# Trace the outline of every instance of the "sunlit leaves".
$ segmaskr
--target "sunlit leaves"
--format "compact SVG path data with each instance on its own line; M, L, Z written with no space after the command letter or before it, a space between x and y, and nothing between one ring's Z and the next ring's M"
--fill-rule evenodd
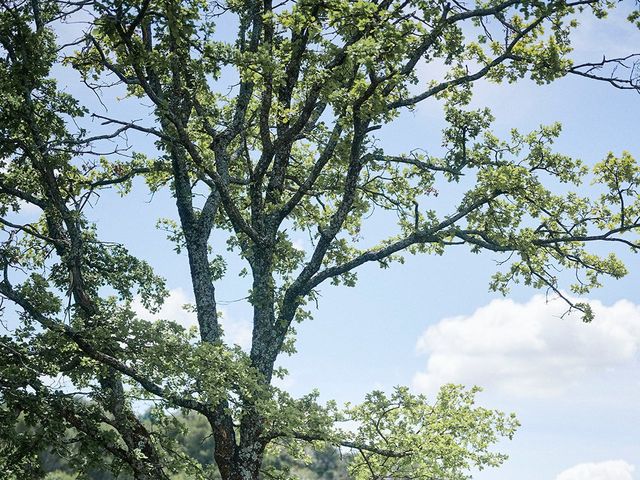
M368 446L358 449L350 465L350 471L355 479L388 478L435 478L450 479L471 478L467 473L469 469L499 466L507 457L490 449L500 437L512 438L519 424L514 415L508 415L475 405L475 395L479 392L478 388L466 390L460 386L448 385L442 388L432 403L424 395L414 395L405 388L397 388L389 395L379 391L369 394L363 404L348 410L348 418L357 422L358 428L355 434L356 443Z

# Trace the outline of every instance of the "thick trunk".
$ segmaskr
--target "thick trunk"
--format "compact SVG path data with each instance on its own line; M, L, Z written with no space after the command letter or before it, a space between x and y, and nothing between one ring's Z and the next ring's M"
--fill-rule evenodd
M241 449L239 454L238 471L239 475L238 480L258 480L263 457L264 448L258 443L253 444Z
M275 309L275 288L273 276L273 250L265 246L255 246L251 265L253 272L253 280L251 298L253 309L253 324L252 343L250 355L252 364L263 377L263 382L270 383L277 354L273 349L276 343L274 335Z
M252 261L252 265L254 277L251 299L254 309L252 346L250 355L253 367L261 374L261 380L267 384L271 381L275 357L272 353L273 346L274 298L273 280L271 274L271 254L263 249L256 249ZM231 463L228 455L224 456L216 454L216 461L220 470L223 480L258 480L266 444L263 438L264 423L259 411L251 399L243 398L243 410L239 428L239 441L235 448L235 454Z
M234 459L220 459L216 454L216 461L222 480L258 480L264 454L264 446L259 442L255 442L242 448L237 448Z

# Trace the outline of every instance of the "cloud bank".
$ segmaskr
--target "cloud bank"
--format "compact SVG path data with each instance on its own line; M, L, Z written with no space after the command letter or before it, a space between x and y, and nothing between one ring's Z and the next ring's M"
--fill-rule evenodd
M158 319L164 319L173 321L187 328L194 326L198 326L196 314L183 308L184 305L195 303L194 299L189 296L182 288L171 289L161 309L157 314L153 314L144 308L140 299L136 297L132 303L132 310L141 318L150 321ZM244 348L249 348L251 340L251 327L248 322L231 319L227 312L223 309L219 309L222 314L221 323L227 343L232 344L236 344Z
M537 295L524 304L505 299L498 299L468 315L444 319L426 329L417 342L417 351L428 356L426 368L414 376L413 384L416 389L425 392L434 392L441 384L449 382L478 385L516 396L545 397L561 394L573 384L578 383L591 373L626 365L634 361L640 349L640 306L623 299L608 307L597 301L589 301L597 318L590 324L581 323L578 315L570 315L562 319L558 318L566 309L566 305L559 301L546 302L544 296Z

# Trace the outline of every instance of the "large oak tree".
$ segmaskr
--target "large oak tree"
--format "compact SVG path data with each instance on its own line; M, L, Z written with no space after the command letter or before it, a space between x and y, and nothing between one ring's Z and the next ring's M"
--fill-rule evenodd
M501 139L490 132L491 112L469 108L474 81L514 82L525 77L541 84L572 74L634 92L639 89L637 57L571 60L570 33L585 16L605 17L613 3L597 0L284 0L275 4L270 0L0 0L0 295L20 316L0 339L0 466L11 479L39 476L36 453L43 444L66 456L79 471L107 462L109 468L142 479L164 479L178 473L194 478L243 480L286 475L262 464L266 452L332 445L352 450L350 473L356 478L460 479L473 467L497 466L506 458L490 448L500 436L511 436L518 424L513 417L472 405L475 391L447 385L431 402L400 387L393 394L371 393L361 405L344 409L318 402L316 393L298 399L271 385L278 355L291 350L295 322L305 320L322 284L355 285L357 269L367 263L390 264L408 254L450 254L462 248L500 253L505 259L490 287L504 293L514 281L555 292L588 321L593 317L587 304L573 301L563 288L579 296L597 286L603 276L622 277L626 266L614 256L591 253L593 242L638 249L640 168L629 154L609 155L589 171L582 162L552 149L561 128L553 125ZM199 329L188 332L170 319L150 322L138 318L131 307L134 296L155 312L168 295L162 279L121 244L103 241L86 213L100 206L97 193L106 188L127 193L143 177L151 190L170 189L180 221L163 224L188 259ZM416 151L392 155L380 148L375 136L405 110L435 97L444 107L443 155L437 157ZM225 343L216 302L216 284L225 281L224 261L233 254L248 266L253 323L250 352ZM206 416L213 437L216 474L183 454L168 433L175 408ZM84 87L100 95L113 90L138 106L127 114L109 104L93 113L55 83L60 69L75 69ZM385 215L387 238L361 238L360 229L375 214ZM156 404L154 428L141 421L131 404L140 397ZM464 176L468 191L435 208L432 199ZM292 231L307 233L313 246L307 253L293 247ZM558 270L576 270L576 284L559 286ZM154 138L156 149L135 147L142 134ZM21 210L36 209L40 219L26 223ZM64 377L67 389L51 388L49 377ZM587 177L596 183L588 193L575 189ZM214 231L223 231L226 241L211 240ZM78 38L67 39L76 24Z

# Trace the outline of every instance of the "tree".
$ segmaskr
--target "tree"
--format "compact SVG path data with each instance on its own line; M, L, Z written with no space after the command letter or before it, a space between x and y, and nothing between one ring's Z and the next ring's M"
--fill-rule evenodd
M590 308L564 294L556 270L576 270L572 293L585 294L606 276L622 277L626 266L613 255L597 256L588 247L595 242L638 249L640 168L629 154L610 155L592 169L593 191L584 197L571 190L590 174L584 163L552 150L561 127L553 125L502 140L490 132L491 112L468 108L474 80L514 81L527 76L541 85L566 75L578 75L625 90L639 90L637 55L576 64L571 59L570 34L582 16L604 17L613 4L597 0L495 0L468 2L429 0L300 0L296 2L176 0L3 0L0 15L0 220L2 230L0 295L17 310L20 323L1 339L1 466L10 478L34 478L40 475L34 453L49 444L79 471L103 464L137 478L207 478L214 474L176 447L174 409L205 416L215 443L211 455L223 480L258 479L265 453L285 449L293 455L304 455L305 447L337 446L354 452L349 469L353 478L465 478L470 467L497 466L506 458L490 448L499 437L514 435L516 418L473 405L476 390L447 385L431 403L403 388L369 394L363 404L341 410L334 403L321 404L316 393L296 399L272 385L279 354L293 352L294 324L307 319L321 285L355 286L358 266L377 262L384 268L408 254L442 254L459 247L503 253L505 260L490 286L503 294L514 281L553 291L590 321ZM88 216L103 188L127 194L142 177L152 191L171 189L180 221L163 223L178 250L187 252L199 329L189 332L169 319L149 322L137 318L130 305L136 294L150 311L157 311L167 294L163 279L120 244L103 241ZM375 134L402 112L432 97L443 101L448 126L443 133L444 156L436 157L415 151L393 156L376 145ZM216 285L224 280L228 254L246 261L254 323L250 352L225 343L216 305ZM138 99L136 111L125 114L92 112L58 86L54 78L61 68L74 69L87 89ZM394 233L383 239L360 239L360 230L374 211L397 219ZM429 207L433 196L465 175L475 180L460 198L451 198L449 211ZM131 402L139 397L155 403L153 428L137 417ZM445 79L425 81L416 71L423 64L445 68ZM292 230L307 232L314 245L308 254L293 247ZM145 136L153 137L156 150L128 151ZM63 376L73 389L48 388L46 377ZM81 24L77 40L59 40L56 35ZM27 222L19 213L28 207L39 211L39 221ZM233 37L216 34L215 24L234 29ZM273 466L265 466L264 475L283 477ZM211 241L212 232L222 231L227 242ZM339 428L341 420L355 422L354 429Z

